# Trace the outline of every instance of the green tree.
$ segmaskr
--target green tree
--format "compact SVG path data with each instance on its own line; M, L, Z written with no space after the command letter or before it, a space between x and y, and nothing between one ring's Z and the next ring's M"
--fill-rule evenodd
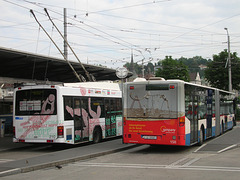
M184 65L185 64L187 66L190 72L199 72L201 78L205 77L204 76L204 70L201 70L199 66L199 65L203 64L201 65L207 65L208 62L212 60L209 59L205 59L200 56L195 56L191 58L186 58L182 57L178 59L178 61L182 61Z
M225 65L228 57L228 53L227 50L224 50L217 55L213 55L213 61L209 62L208 65L207 69L205 71L205 77L211 85L212 86L221 89L228 90L229 85L228 66L226 68ZM232 81L232 85L233 89L238 90L240 90L240 60L238 56L237 58L237 53L235 52L233 53L231 53L231 59Z
M137 74L141 74L142 70L142 67L136 63L134 63L134 68ZM129 71L131 64L132 63L127 63L123 66L126 67Z
M155 74L158 77L162 77L166 79L180 79L185 81L189 81L190 80L187 66L182 63L184 62L175 60L170 56L166 56L166 58L162 61L161 68L158 69Z
M147 65L146 67L145 65L145 72L148 73L153 73L154 71L154 66L150 61Z

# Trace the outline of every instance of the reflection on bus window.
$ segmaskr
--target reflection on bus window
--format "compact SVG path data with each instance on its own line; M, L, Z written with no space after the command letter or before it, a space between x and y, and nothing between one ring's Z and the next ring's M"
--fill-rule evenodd
M54 116L57 112L56 101L56 90L54 89L33 89L29 90L26 90L18 91L16 97L16 115L34 115L45 114L43 115L54 114Z

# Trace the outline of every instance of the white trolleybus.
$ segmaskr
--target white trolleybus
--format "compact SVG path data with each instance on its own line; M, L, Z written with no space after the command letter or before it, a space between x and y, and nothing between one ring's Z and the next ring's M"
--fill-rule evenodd
M96 82L88 82L84 83L78 83L59 85L44 85L24 86L15 88L14 95L14 105L13 120L14 136L13 141L16 142L39 143L65 143L74 144L89 141L98 142L104 138L118 136L122 135L122 96L119 84L114 83Z
M197 143L202 144L205 139L217 136L225 132L225 131L233 128L233 124L235 120L234 109L234 102L235 94L233 93L209 87L189 83L179 80L145 80L143 81L126 83L124 89L124 116L123 139L124 143L147 144L172 145L190 146Z

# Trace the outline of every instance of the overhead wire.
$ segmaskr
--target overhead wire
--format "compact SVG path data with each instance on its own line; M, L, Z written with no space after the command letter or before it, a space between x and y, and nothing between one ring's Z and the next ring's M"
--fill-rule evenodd
M103 36L98 34L97 36L102 37L104 39L106 39L116 44L122 45L126 47L130 48L134 47L134 45L124 40L122 40L112 35L100 30L89 25L80 21L80 24L81 23L88 27L89 27L98 31L111 37L116 39L120 41L124 41L122 42L127 43L130 45L125 45L122 43L115 41L112 40ZM30 1L22 0L20 1L25 1L25 2L33 4L37 6L39 6L43 8L40 4L31 2ZM79 27L76 28L79 28L83 30L92 34L93 34L92 32ZM50 9L50 11L55 13L59 15L59 14L62 15L62 13L59 13ZM74 21L76 21L75 19L68 17L68 19L70 19ZM79 21L77 21L78 22L79 24ZM96 35L95 33L94 35Z
M100 29L95 26L91 25L86 22L81 23L80 21L72 18L68 16L68 20L70 18L72 21L80 23L80 24L78 25L72 25L77 28L82 30L90 34L95 35L95 37L99 37L113 43L126 48L131 48L135 47L138 50L138 48L143 48L140 50L144 51L143 45L135 44L129 42L130 38L128 38L128 41L124 40L124 35L123 37L110 34L104 30ZM131 19L134 20L145 23L151 23L161 25L165 25L169 27L181 28L186 30L190 30L190 31L180 34L175 40L180 38L181 37L188 35L195 31L200 30L202 31L200 32L207 32L201 28L195 29L186 27L176 26L172 26L167 24L163 24L154 22L137 19ZM168 47L163 43L168 43L173 42L171 40L163 39L167 37L162 34L161 33L162 39L161 38L160 48L161 50ZM120 9L122 8L120 7L118 8L114 8L106 10L92 12L88 12L89 14L92 13L103 15L103 14L107 15L108 14L102 13L104 12L111 11ZM127 31L129 30L124 31L124 29L120 29L116 28L115 30L117 30L121 32L125 32L130 34L137 33L137 31L132 30L128 32ZM84 24L87 28L88 29L83 29L83 27L79 25ZM17 0L20 1L24 1L29 3L33 3L33 2L25 0ZM42 5L42 3L35 3L36 6ZM149 35L148 31L146 29L146 32L142 32L147 34L145 35ZM155 44L153 44L153 48L157 48ZM110 15L108 15L109 16L116 18L116 16ZM58 15L62 15L63 14L58 12L57 11ZM90 28L95 31L97 32L91 31L90 31ZM128 18L123 17L121 18L130 19L127 17ZM152 43L156 40L151 40ZM140 54L141 54L139 51L135 51ZM19 7L25 7L21 5L20 5ZM4 0L4 1L9 2L8 0ZM15 5L17 4L15 3L11 3ZM91 21L88 18L87 21ZM184 43L182 40L180 42ZM129 8L126 6L125 8ZM37 13L41 13L39 12L37 11ZM122 9L124 9L124 8L123 6ZM137 6L138 5L134 6L137 7ZM106 24L105 27L107 27ZM158 42L158 40L155 41ZM234 17L236 16L231 16ZM96 23L98 22L93 22ZM180 32L175 32L178 33ZM171 37L173 36L168 36ZM146 43L145 46L146 48ZM187 46L189 45L184 45ZM183 46L178 46L181 47Z
M114 43L120 44L119 42L113 41L111 39L110 41L112 41ZM92 28L96 29L97 31L98 29L95 28L94 27L90 26ZM106 34L105 32L101 31L102 32ZM114 37L111 34L110 36ZM118 38L118 40L122 40ZM137 52L140 52L140 51L137 51ZM108 33L107 35L109 35ZM128 48L130 48L129 46ZM107 39L105 38L105 39ZM121 44L121 45L123 45ZM85 24L86 25L86 24ZM88 26L89 26L89 25ZM82 29L83 30L83 29ZM91 32L90 32L91 33ZM115 38L115 37L114 38ZM109 39L108 39L109 40Z

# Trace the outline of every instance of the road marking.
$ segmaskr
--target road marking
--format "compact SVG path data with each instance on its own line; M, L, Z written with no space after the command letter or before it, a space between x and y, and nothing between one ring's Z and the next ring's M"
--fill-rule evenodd
M162 169L187 170L207 171L213 171L232 172L240 172L240 168L238 167L226 167L208 166L187 166L186 164L183 166L176 166L162 165L144 164L130 164L112 163L75 163L72 165L82 167L91 167L110 168L124 168L143 169ZM196 160L195 158L194 160Z
M193 152L196 153L197 152L205 146L208 144L204 144L202 145L197 149Z
M16 174L21 172L21 169L19 168L15 168L17 169L12 169L0 172L0 177L5 176Z
M187 158L178 159L180 160L176 161L169 165L169 167L176 166L182 162L187 160L189 158L185 157Z
M238 146L237 144L233 144L233 145L227 147L217 152L217 153L221 153L230 149Z
M11 161L15 161L11 159L0 159L0 163L10 162Z
M200 159L201 158L193 158L193 159L189 161L182 165L184 167L190 166L192 164Z
M110 167L115 168L117 167L118 168L164 168L167 166L165 165L160 165L144 164L129 164L113 163L75 163L72 165L76 166L80 166L95 167L108 167L106 168Z

